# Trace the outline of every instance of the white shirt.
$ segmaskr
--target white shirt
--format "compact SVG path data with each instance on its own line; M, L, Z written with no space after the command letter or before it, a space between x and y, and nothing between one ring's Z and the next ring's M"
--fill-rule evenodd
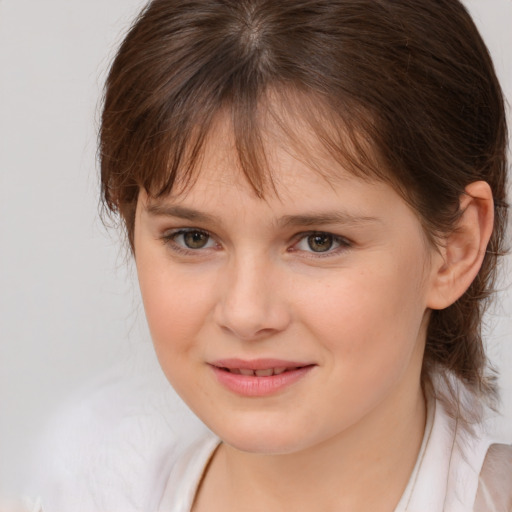
M50 428L52 435L38 459L39 479L27 490L29 496L39 496L44 512L176 512L190 512L197 488L209 459L220 441L195 419L177 399L161 374L151 371L134 380L113 376L96 384L95 392L85 393L83 400L57 419ZM472 435L451 417L441 401L433 399L429 401L424 439L413 473L395 512L471 512L476 499L475 512L512 511L512 447L494 444L482 424L474 424Z
M479 483L479 478L486 454L492 442L481 425L476 425L471 434L448 415L442 403L436 400L430 400L428 409L426 427L423 441L414 470L395 512L466 512L473 511ZM212 434L193 444L174 464L167 483L157 512L190 512L196 492L206 466L220 441ZM507 511L512 509L493 508L492 502L505 498L507 488L503 486L501 496L488 496L487 507L480 510L490 512L494 510ZM510 485L508 494L512 507L512 485ZM512 464L509 468L509 482L512 484ZM511 462L512 448L505 449Z

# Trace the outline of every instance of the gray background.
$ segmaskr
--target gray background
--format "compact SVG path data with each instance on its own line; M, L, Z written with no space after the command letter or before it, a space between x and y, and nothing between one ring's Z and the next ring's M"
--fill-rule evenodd
M117 363L129 360L138 347L149 343L132 266L122 249L115 230L107 231L99 219L97 172L95 159L98 104L107 66L131 19L145 2L140 0L0 0L0 494L21 492L33 448L47 418L86 381ZM508 100L512 97L512 0L467 0L468 5L490 48ZM497 421L497 431L512 443L512 294L503 290L500 294L502 304L488 316L488 337L492 359L500 369L503 394L503 414ZM502 279L502 289L510 279ZM512 266L508 256L509 273Z

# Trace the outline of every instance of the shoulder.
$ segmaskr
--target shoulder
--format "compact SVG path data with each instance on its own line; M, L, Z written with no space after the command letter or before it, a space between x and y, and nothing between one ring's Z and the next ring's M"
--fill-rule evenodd
M220 444L220 439L211 433L206 433L203 437L190 445L173 465L158 508L159 511L180 510L189 510L191 509L201 481L213 456Z
M512 511L512 446L504 444L493 444L489 447L479 478L479 484L475 503L474 512L488 512L496 510L507 512Z
M163 490L171 467L183 449L202 429L174 393L157 368L151 368L149 372L134 373L113 370L83 391L74 394L70 403L57 414L47 426L35 464L37 468L31 495L41 496L43 508L56 512L73 510L74 512L119 511L127 512L154 509L152 503Z
M28 498L24 498L19 500L6 502L5 500L0 500L0 508L1 512L44 512L41 507L39 500L34 501Z

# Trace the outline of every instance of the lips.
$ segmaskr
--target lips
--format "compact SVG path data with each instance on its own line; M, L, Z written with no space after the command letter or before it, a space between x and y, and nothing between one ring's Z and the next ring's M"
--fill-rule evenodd
M253 370L286 369L295 369L311 365L313 363L278 359L272 358L263 358L250 360L246 360L235 358L231 358L227 359L222 359L214 361L211 364L216 367L231 371L232 370Z
M210 365L218 381L225 387L236 394L246 396L267 396L278 392L302 379L316 365L309 363L288 361L272 359L261 359L248 361L237 359L217 360Z
M231 373L248 376L267 377L274 375L279 375L287 371L293 370L294 368L276 367L278 368L272 368L256 370L241 368L231 368L233 369L225 368L220 368Z

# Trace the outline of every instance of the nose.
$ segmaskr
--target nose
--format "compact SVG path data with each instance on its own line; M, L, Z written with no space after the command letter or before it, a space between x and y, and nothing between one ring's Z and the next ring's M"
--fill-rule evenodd
M267 262L262 262L260 258L253 256L247 256L228 263L219 284L220 294L215 311L215 318L218 325L224 330L242 340L257 340L266 338L285 330L291 322L291 313L284 296L284 287L275 263Z

